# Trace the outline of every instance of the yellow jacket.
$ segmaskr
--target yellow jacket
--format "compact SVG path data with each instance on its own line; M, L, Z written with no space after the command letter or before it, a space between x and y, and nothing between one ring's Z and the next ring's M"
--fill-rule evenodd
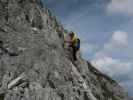
M77 46L77 37L75 33L74 36L72 39L72 44L73 46Z

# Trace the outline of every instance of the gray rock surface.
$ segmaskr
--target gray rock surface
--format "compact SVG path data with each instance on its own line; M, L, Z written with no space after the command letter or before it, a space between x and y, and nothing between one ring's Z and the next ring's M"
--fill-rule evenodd
M67 51L63 46L64 37L63 34L65 30L63 28L57 21L55 17L51 14L49 10L44 7L43 9L40 0L0 0L0 100L129 100L127 92L123 90L123 88L119 86L116 82L107 76L103 74L96 69L89 63L81 58L79 53L78 57L78 61L74 62L71 58L71 51Z

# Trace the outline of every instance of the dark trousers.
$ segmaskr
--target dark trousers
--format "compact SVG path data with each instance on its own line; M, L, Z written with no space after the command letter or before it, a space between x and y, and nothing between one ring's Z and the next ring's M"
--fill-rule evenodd
M78 50L80 49L76 49L78 48L74 46L72 47L73 49L73 59L76 60L77 60L77 55L76 55Z

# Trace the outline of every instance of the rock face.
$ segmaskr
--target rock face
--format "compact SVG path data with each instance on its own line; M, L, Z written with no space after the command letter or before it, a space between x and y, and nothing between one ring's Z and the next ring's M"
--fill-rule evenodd
M64 29L51 14L48 9L42 7L40 0L0 0L0 100L129 100L127 93L113 80L107 76L103 74L96 69L88 62L84 60L78 55L78 62L73 62L71 58L71 52L67 51L63 46L64 36L63 37Z

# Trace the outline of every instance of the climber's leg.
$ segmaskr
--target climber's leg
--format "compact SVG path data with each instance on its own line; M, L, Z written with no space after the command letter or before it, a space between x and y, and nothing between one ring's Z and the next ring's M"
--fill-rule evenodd
M73 50L73 58L75 62L77 59L76 55L77 51L77 49L74 45Z

